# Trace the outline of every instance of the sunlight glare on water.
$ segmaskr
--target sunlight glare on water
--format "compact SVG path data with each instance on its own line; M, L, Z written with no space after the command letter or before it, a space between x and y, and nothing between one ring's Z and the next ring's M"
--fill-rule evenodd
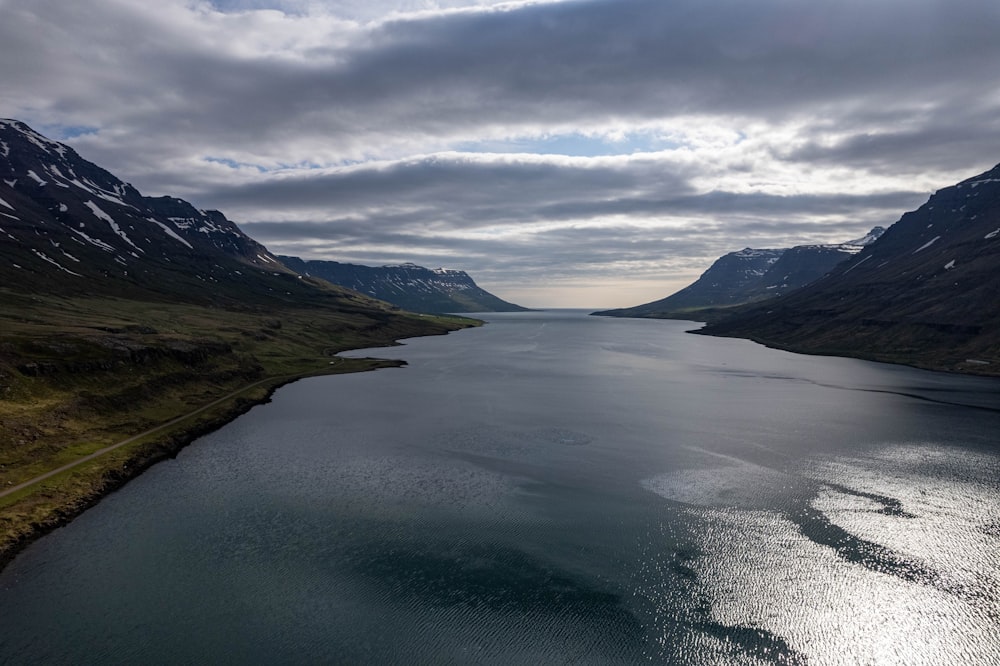
M862 457L840 457L810 462L802 472L820 485L810 507L823 514L843 551L809 539L801 519L789 518L789 512L760 509L773 502L775 489L793 487L803 479L747 464L734 464L655 477L642 482L646 489L687 506L686 511L700 523L699 554L688 563L710 610L710 619L722 627L752 627L761 634L750 641L749 657L782 663L939 665L1000 663L1000 557L996 527L1000 518L997 457L959 451L923 442L890 445ZM714 649L719 664L731 657L723 645Z

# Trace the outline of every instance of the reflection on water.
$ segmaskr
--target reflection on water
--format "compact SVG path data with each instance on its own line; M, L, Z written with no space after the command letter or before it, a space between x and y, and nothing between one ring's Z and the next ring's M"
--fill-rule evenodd
M721 625L753 628L763 632L761 641L751 640L758 657L780 635L782 647L763 662L798 663L810 655L823 664L955 664L994 663L1000 656L1000 574L997 537L989 529L1000 505L998 457L919 444L899 444L876 450L864 458L844 457L813 461L799 471L814 483L815 494L803 497L801 507L764 511L759 489L788 488L804 479L751 465L737 465L659 476L644 481L645 486L662 497L689 505L687 511L703 523L698 555L686 565L706 596L712 619Z
M409 361L405 369L302 381L138 479L66 528L35 544L0 575L0 659L5 663L359 663L1000 664L1000 458L994 438L1000 424L998 383L844 359L797 356L738 341L684 335L684 323L608 320L557 312L497 315L487 327L377 352Z

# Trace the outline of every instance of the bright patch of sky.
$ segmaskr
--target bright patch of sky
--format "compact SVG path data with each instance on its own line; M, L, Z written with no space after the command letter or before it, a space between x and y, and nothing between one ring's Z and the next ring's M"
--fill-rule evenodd
M96 134L100 131L98 127L86 126L43 125L38 128L38 131L49 138L62 142L66 142L82 136Z
M653 152L678 149L686 145L674 139L669 138L650 132L626 132L619 136L605 135L587 135L580 133L572 133L546 136L464 142L460 142L453 147L460 152L499 153L528 153L573 156L606 156Z
M213 157L205 157L204 161L209 163L222 165L234 170L251 169L259 173L266 173L275 170L258 165L239 162L229 158Z
M328 15L364 23L397 16L440 12L459 9L517 6L530 3L507 0L210 0L210 6L221 12L241 12L257 10L275 10L290 14L304 16ZM557 2L562 0L547 0L551 2Z

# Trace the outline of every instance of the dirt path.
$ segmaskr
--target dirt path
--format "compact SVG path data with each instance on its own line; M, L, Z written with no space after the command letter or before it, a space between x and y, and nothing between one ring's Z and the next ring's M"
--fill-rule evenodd
M192 411L138 434L99 450L81 458L14 486L0 490L0 498L16 493L42 481L62 473L143 438L175 425L181 422L231 399L244 392L261 385L270 382L294 379L300 375L284 377L270 377L245 386Z

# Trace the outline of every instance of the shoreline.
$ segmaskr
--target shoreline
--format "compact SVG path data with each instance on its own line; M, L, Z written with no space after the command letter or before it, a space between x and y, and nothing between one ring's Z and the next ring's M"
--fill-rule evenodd
M845 350L833 350L815 349L783 343L748 334L708 331L704 329L714 323L708 320L679 316L636 316L626 317L595 312L590 315L612 318L681 321L698 325L702 328L693 328L684 332L691 334L711 337L747 340L771 349L804 355L847 358L907 367L920 370L945 373L962 376L1000 379L1000 365L979 359L969 358L961 360L926 360L914 359L906 360L873 352Z
M988 362L969 359L953 364L941 362L922 362L918 360L905 361L863 352L842 350L835 351L815 350L780 343L755 336L706 332L702 329L691 329L685 333L710 337L747 340L771 349L810 356L818 356L855 359L869 362L882 363L932 372L938 372L958 376L1000 379L1000 366L992 365ZM955 367L964 364L966 368ZM690 320L694 323L704 323Z
M252 383L222 398L167 421L161 426L111 445L103 450L102 455L133 446L122 461L95 472L93 481L88 489L80 491L66 490L67 495L41 520L10 521L13 534L0 545L0 573L34 542L64 526L156 464L175 457L184 449L202 437L227 425L257 406L269 403L277 390L292 383L308 378L351 374L406 366L406 360L365 357L354 359L338 357L340 364L293 375L281 375ZM3 508L16 507L21 500L46 491L32 486L74 471L92 461L82 457L72 468L61 471L48 478L37 477L23 490L25 494ZM474 322L460 328L397 339L388 344L379 344L342 350L346 351L389 348L402 345L402 340L433 335L447 335L457 330L482 325L478 320L469 320ZM189 424L184 424L189 418L194 420Z

